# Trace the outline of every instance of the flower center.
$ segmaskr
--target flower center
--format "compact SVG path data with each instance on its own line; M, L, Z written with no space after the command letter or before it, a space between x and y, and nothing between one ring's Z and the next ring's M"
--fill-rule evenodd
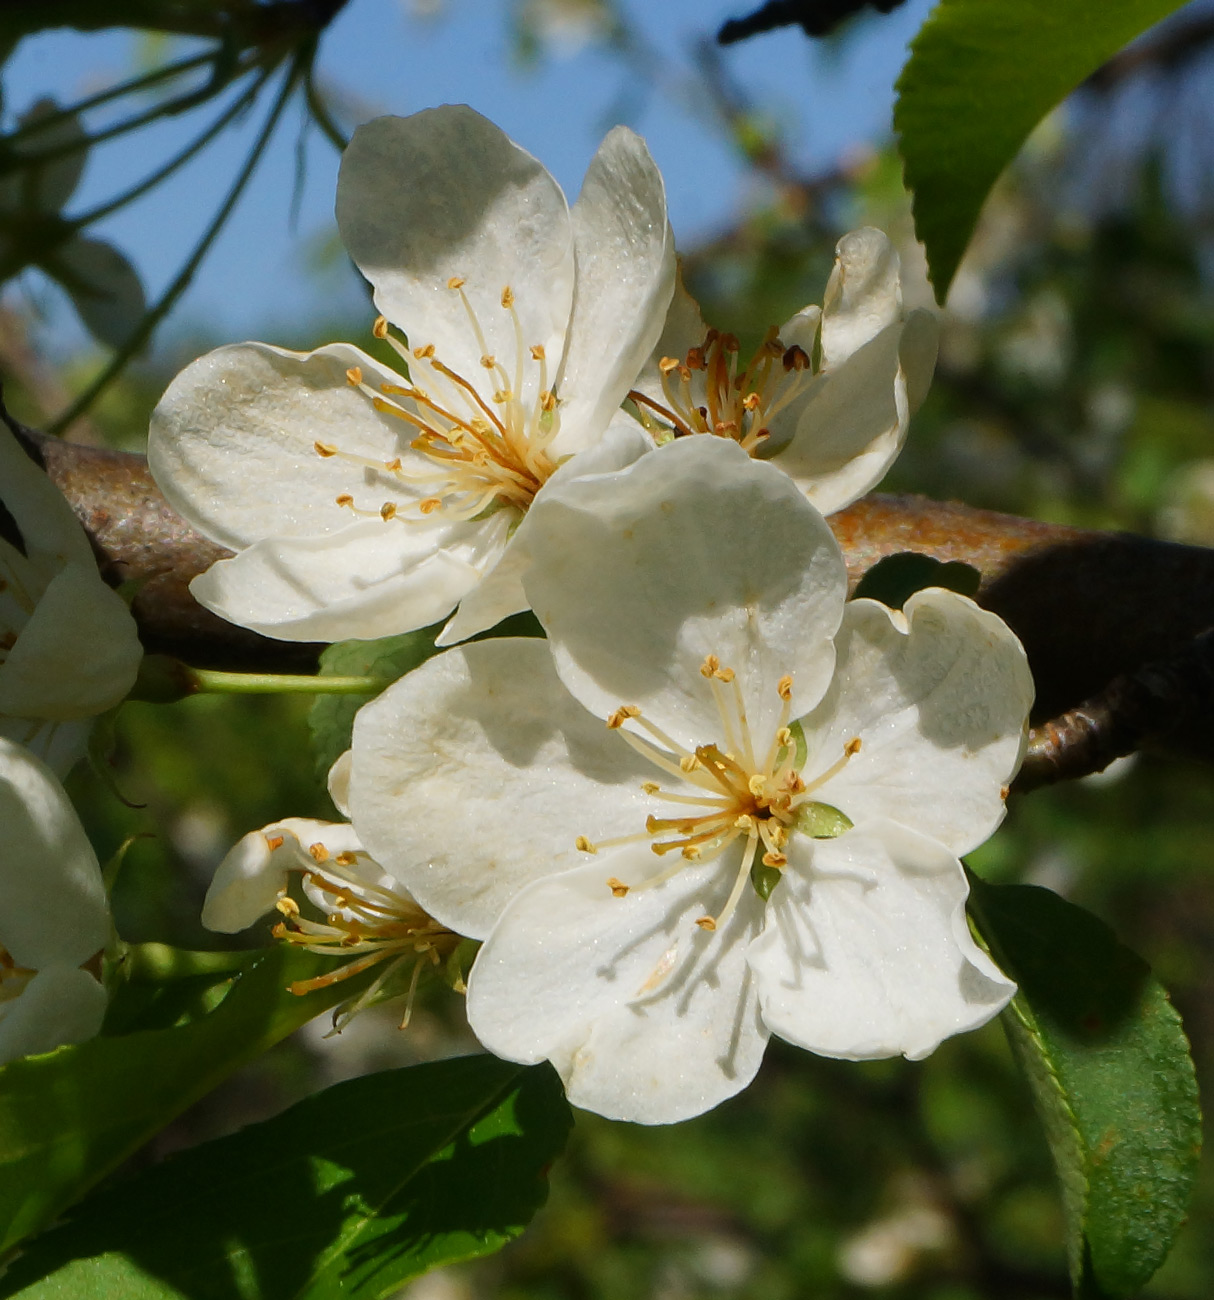
M344 852L333 855L319 842L308 847L315 866L296 869L320 896L327 915L324 923L303 916L298 904L284 893L276 906L285 919L274 927L273 936L323 956L352 958L339 967L316 978L293 982L289 991L299 996L353 977L380 963L388 963L368 988L333 1012L334 1033L341 1031L353 1016L366 1007L402 967L412 960L413 967L401 1029L408 1024L422 970L435 966L460 943L460 937L433 920L412 898L370 881L355 869L359 863L373 863L365 852ZM266 837L271 852L283 843L282 836Z
M13 1000L22 993L36 972L33 970L17 966L8 951L0 945L0 1004Z
M499 299L513 326L513 356L502 360L489 352L482 326L464 291L464 279L452 276L447 289L459 295L480 354L481 374L474 378L460 374L441 360L433 343L409 349L390 333L386 317L376 318L374 336L386 341L407 364L415 382L369 384L358 366L347 371L347 381L370 400L375 409L402 421L412 429L409 447L416 455L382 462L344 452L335 444L316 441L314 450L323 458L338 458L388 475L418 495L408 509L391 500L374 509L358 506L352 493L340 494L335 503L363 517L422 518L441 510L451 520L469 520L493 508L512 507L523 512L559 464L549 450L560 429L559 400L550 386L547 358L543 344L526 345L513 291L505 286ZM430 373L425 387L416 378L423 367Z
M747 366L739 373L739 342L735 336L709 329L702 344L691 348L683 359L664 356L659 362L664 403L633 390L628 394L638 405L656 414L677 437L703 432L734 439L752 456L770 434L770 420L795 397L812 375L811 359L800 346L786 347L779 338L777 327L772 326Z
M697 926L713 932L729 920L753 871L781 871L788 861L784 849L792 832L835 835L850 824L840 812L812 801L812 795L841 770L862 745L858 736L848 741L839 760L808 783L800 773L807 754L799 724L790 722L792 676L785 674L776 685L782 708L772 737L764 749L754 744L741 689L734 671L710 653L699 670L712 692L721 725L721 743L706 743L687 750L644 716L636 705L621 705L606 723L650 763L679 782L682 789L665 789L660 782L645 782L642 791L680 809L665 816L649 815L643 833L594 842L578 836L577 847L584 852L648 840L655 855L679 854L672 866L633 887L613 877L606 882L615 897L664 883L690 864L715 860L739 839L745 839L740 865L725 905L719 915L699 917Z

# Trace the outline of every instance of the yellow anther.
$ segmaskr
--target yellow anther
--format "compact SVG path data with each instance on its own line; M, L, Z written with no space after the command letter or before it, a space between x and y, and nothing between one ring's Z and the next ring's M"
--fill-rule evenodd
M352 508L354 503L353 498L350 494L340 494L335 499L335 503L340 507L346 508L348 507Z
M533 360L537 361L542 361L546 359L546 351L542 344L531 345L530 354Z
M697 919L695 923L699 928L709 932L714 932L717 927L716 921L711 916L705 916Z
M395 503L391 502L385 502L381 507L379 512L381 517L385 522L395 518L397 511L397 507Z
M614 897L621 898L627 895L630 887L614 877L610 877L606 882Z
M682 755L679 761L679 766L682 771L686 773L691 773L701 766L699 758L693 754Z
M667 356L660 359L658 365L662 374L667 375L678 369L680 363L677 358Z
M759 408L761 404L761 398L758 392L749 392L742 398L742 405L745 410L752 412Z
M777 742L779 746L787 748L791 746L793 742L793 738L791 729L787 727L782 727L777 733ZM786 698L782 693L782 698Z
M783 868L787 863L787 857L782 853L771 851L767 851L762 858L762 863L767 866Z
M418 503L418 509L423 515L427 515L440 509L442 505L442 499L437 497L430 497L422 500Z
M399 472L402 468L402 460L398 457L390 461L384 463L384 468L389 472Z
M289 917L294 917L300 915L300 910L298 904L288 896L284 895L277 900L275 906L278 911L283 915Z
M777 691L781 699L785 701L790 701L793 681L791 674L785 674L779 680L777 684ZM786 728L781 730L781 743L787 743L784 737L787 733L788 739L792 739Z
M497 404L505 404L511 401L513 394L510 389L501 389L494 392L491 399Z
M309 846L308 852L317 863L326 861L329 857L329 852L323 843L316 842Z
M585 835L579 835L575 841L575 846L579 851L593 854L597 853L597 848Z
M702 855L702 849L697 845L688 845L682 849L681 855L685 860L692 861L698 860Z
M318 455L324 458L329 458L337 455L337 448L330 444L317 441L314 444L314 448Z
M627 719L641 716L641 711L639 707L634 705L622 705L607 718L606 724L609 729L619 729Z
M497 364L496 359L492 354L485 354L480 357L479 363L485 370L493 370Z
M729 683L733 681L735 677L735 673L733 669L728 667L722 667L715 672L715 677L722 682Z
M544 390L539 397L539 402L542 410L546 412L550 412L554 410L557 404L557 399L554 393L549 390Z
M351 851L343 851L335 856L334 860L337 864L345 866L350 866L355 864L357 860L357 854Z
M508 309L513 306L515 299L512 289L508 285L502 288L501 297L501 305L504 309Z
M862 744L860 737L854 737L848 741L844 747L844 753L849 758L861 750Z
M766 777L760 773L755 773L748 778L747 785L748 790L753 796L758 797L762 795L766 784Z
M461 289L465 283L464 278L459 276L453 276L448 279L447 284L448 289L453 291Z
M660 785L655 782L649 781L643 783L641 787L642 792L648 795L657 795L660 791Z
M435 357L436 349L434 343L431 343L413 348L412 353L415 359L422 360L427 360Z
M356 366L347 369L345 373L349 384L356 387L362 384L363 380L363 373L360 367Z
M265 838L267 847L270 852L274 852L284 844L284 837L280 835L274 836L266 836Z
M720 662L717 656L713 654L708 654L700 668L701 675L707 678L712 678L718 671L720 666Z

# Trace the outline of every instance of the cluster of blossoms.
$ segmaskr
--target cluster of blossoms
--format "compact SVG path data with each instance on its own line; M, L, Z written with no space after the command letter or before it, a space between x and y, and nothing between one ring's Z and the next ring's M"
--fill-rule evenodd
M919 591L900 612L848 595L843 557L823 517L874 486L898 451L935 362L931 316L902 310L897 253L877 230L843 238L823 303L770 330L749 361L733 337L708 327L678 279L661 178L641 139L623 128L608 134L572 207L541 165L470 109L447 107L360 127L343 160L336 210L345 245L375 290L375 336L400 359L400 372L343 343L302 355L255 343L221 349L196 361L172 383L153 419L149 459L165 494L197 529L236 552L193 583L198 600L230 620L282 639L374 638L448 620L437 641L448 648L364 706L329 785L346 824L284 821L248 835L220 866L203 917L212 928L237 931L276 907L282 939L349 959L325 983L379 967L373 983L346 1004L347 1017L404 974L410 989L465 936L483 942L467 981L469 1022L486 1047L513 1061L553 1061L575 1103L610 1116L657 1123L693 1116L742 1088L755 1073L770 1034L833 1057L919 1056L999 1012L1015 990L969 934L960 857L995 830L1022 751L1032 685L1021 645L998 619L948 590ZM458 644L528 608L546 635Z
M99 864L59 779L83 755L93 718L118 704L133 686L143 653L127 604L101 578L87 536L63 496L5 426L0 426L0 824L5 831L0 856L0 1063L92 1036L101 1026L107 999L98 977L100 956L110 939L109 911Z

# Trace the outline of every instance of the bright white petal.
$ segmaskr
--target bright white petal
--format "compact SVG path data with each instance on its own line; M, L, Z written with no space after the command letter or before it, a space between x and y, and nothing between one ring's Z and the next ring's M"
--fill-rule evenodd
M368 851L440 922L476 939L486 935L510 899L533 880L568 869L587 860L575 847L579 834L594 840L642 830L652 803L638 788L655 773L622 741L566 693L556 676L546 642L540 639L500 638L448 650L405 676L360 710L355 721L348 797L352 819Z
M663 180L642 139L623 126L609 132L590 164L580 195L571 212L577 261L577 276L570 332L558 391L561 396L561 432L554 444L556 454L569 454L590 445L621 404L661 334L674 287L675 263L673 237L668 224Z
M902 326L896 322L858 349L839 365L815 377L802 399L794 403L797 425L787 446L772 448L771 461L792 477L811 502L826 515L834 512L858 498L878 483L902 447L908 429L910 411L905 378L898 359Z
M41 762L10 741L0 739L0 824L4 829L4 845L0 860L0 943L20 966L36 969L49 965L79 966L103 947L109 938L110 926L104 888L97 858L61 785Z
M946 1037L984 1024L1006 1005L1016 989L972 941L963 914L968 889L960 862L938 843L892 823L879 821L859 826L835 840L795 841L789 865L771 897L763 934L751 947L748 959L758 978L763 1020L774 1034L819 1054L850 1059L871 1059L901 1054L916 1060L930 1053Z
M822 367L825 371L840 365L857 350L901 318L900 259L888 237L876 228L867 227L849 233L840 240L836 249L836 262L824 295L821 330Z
M659 448L619 473L574 480L533 503L529 527L532 567L523 581L533 607L548 633L562 680L587 707L604 717L622 704L634 704L682 744L690 746L723 739L719 714L700 669L708 653L736 671L754 734L767 743L781 704L776 687L784 673L793 676L794 717L802 701L816 701L825 689L835 660L831 641L841 616L846 581L841 553L828 527L785 474L750 458L730 439L688 437Z
M334 805L343 816L349 818L349 787L352 752L348 748L332 765L328 774L327 787Z
M204 901L201 916L204 927L216 932L235 933L245 929L272 910L285 887L290 869L307 868L315 863L307 850L314 844L322 844L330 855L361 848L351 826L299 818L288 818L247 834L228 852L217 869Z
M22 746L47 766L56 778L62 780L88 750L88 744L93 725L93 719L64 722L55 722L0 714L0 736Z
M120 703L133 686L143 653L134 621L123 599L103 582L90 556L88 564L68 563L50 582L0 668L0 714L64 721L94 716Z
M350 512L336 505L337 496L350 493L360 508L378 510L385 501L406 505L417 495L391 473L375 471L337 456L321 457L314 448L317 441L334 446L341 452L382 464L410 455L408 445L417 432L411 424L377 411L368 398L349 384L345 371L358 366L371 386L404 383L401 377L350 345L335 344L304 354L254 342L217 349L196 360L175 378L154 411L149 432L148 460L152 473L173 508L210 539L236 550L266 537L323 535L349 527Z
M0 498L21 534L27 556L37 552L58 562L73 561L95 567L95 560L83 528L61 492L25 452L9 429L0 422Z
M447 105L404 117L380 117L358 128L343 156L337 191L337 220L345 247L374 288L378 310L407 333L412 347L435 344L438 359L475 383L482 374L481 355L493 355L512 372L517 349L512 316L500 305L503 288L513 289L524 349L542 344L554 368L563 351L572 302L574 275L572 230L565 198L546 169L489 121L466 106ZM458 292L447 287L451 277L461 278L484 341L479 342Z
M317 537L266 539L217 564L192 581L190 591L201 604L231 622L283 640L317 640L372 639L427 626L446 616L500 553L509 523L509 512L503 511L477 523L414 523L400 519L360 521L335 534Z
M0 1003L0 1066L23 1056L47 1052L62 1045L81 1042L96 1035L101 1027L107 1004L106 994L100 983L86 971L70 966L55 965L39 971L14 1000Z
M831 766L851 738L860 737L862 749L814 796L843 810L855 822L883 816L928 835L961 856L987 839L1005 815L1002 791L1016 773L1022 754L1033 685L1022 645L1002 621L964 597L940 588L915 593L901 615L867 599L849 603L837 642L839 663L834 683L819 708L802 721L811 753L803 774L809 778Z
M672 1123L704 1112L745 1087L758 1069L767 1035L758 1018L754 984L747 967L745 950L761 924L761 904L751 889L723 929L712 935L696 927L696 919L720 908L729 886L716 864L689 868L663 885L614 898L605 880L613 875L638 884L664 867L643 845L602 856L590 865L532 885L511 904L477 957L468 982L468 1014L473 1031L489 1050L507 1059L528 1062L550 1059L564 1079L567 1095L575 1105L617 1119L646 1123Z
M492 627L507 617L530 608L522 581L530 562L529 539L531 535L529 511L510 540L498 562L464 598L454 616L436 639L436 645L445 646L456 644ZM557 490L564 483L587 475L613 472L626 466L653 449L653 442L636 421L620 412L600 440L562 464L537 494L536 500L542 500L546 492Z

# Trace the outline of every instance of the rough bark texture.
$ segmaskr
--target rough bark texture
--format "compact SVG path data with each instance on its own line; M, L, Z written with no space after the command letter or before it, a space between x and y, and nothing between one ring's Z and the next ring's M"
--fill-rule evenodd
M1024 783L1035 783L1104 766L1132 738L1132 747L1149 742L1214 759L1214 673L1187 670L1192 642L1214 624L1214 550L1167 543L1130 535L1080 530L918 497L872 494L829 520L844 551L852 584L881 557L907 550L971 564L984 574L977 600L1004 618L1024 643L1038 687L1034 721L1055 723L1035 731ZM133 606L147 649L178 656L196 666L306 672L322 647L271 640L229 625L200 608L188 593L189 580L228 552L196 534L170 509L152 480L144 457L70 444L21 429L24 439L72 504L92 537L108 580L141 584ZM1058 716L1083 705L1088 722Z

